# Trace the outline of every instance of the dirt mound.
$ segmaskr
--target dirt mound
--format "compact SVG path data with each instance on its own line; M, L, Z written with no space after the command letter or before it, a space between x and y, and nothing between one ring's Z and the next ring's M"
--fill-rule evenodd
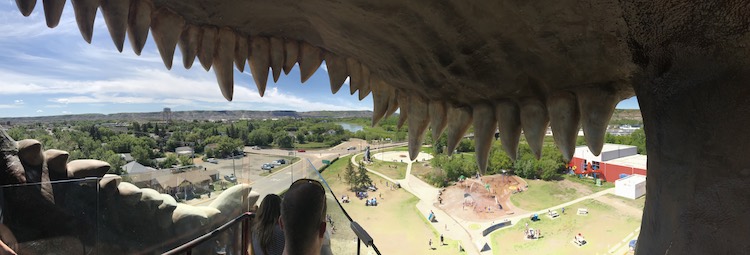
M444 189L441 196L442 200L440 207L448 213L455 217L467 220L492 220L502 218L517 213L523 213L524 211L514 207L509 200L509 196L520 189L525 189L525 182L516 176L494 175L490 176L484 176L479 179L472 178L464 180Z

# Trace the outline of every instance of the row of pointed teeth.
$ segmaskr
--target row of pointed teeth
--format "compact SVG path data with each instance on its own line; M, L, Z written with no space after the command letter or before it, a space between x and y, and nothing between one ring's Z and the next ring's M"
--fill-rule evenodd
M298 62L303 84L315 73L325 59L332 93L337 93L348 77L351 95L357 92L360 101L372 92L373 98L372 126L401 109L398 124L399 129L407 120L409 124L409 153L412 160L416 158L422 143L425 130L430 126L433 137L439 137L445 129L447 136L447 150L450 155L473 122L474 128L476 155L480 171L485 172L492 141L497 129L504 151L515 160L522 129L535 157L540 158L546 127L551 124L555 142L566 160L570 160L574 151L579 127L583 126L586 141L591 151L598 155L603 145L607 124L619 99L613 88L609 87L557 92L544 99L528 98L517 101L506 100L469 106L454 106L442 101L432 101L419 95L395 88L371 73L370 69L353 58L341 56L312 45L306 42L283 38L255 36L249 37L228 28L187 24L182 17L165 8L156 8L150 0L113 1L109 0L72 0L73 6L79 28L85 40L90 43L97 9L100 5L111 36L118 50L122 51L126 32L136 55L140 54L145 44L149 28L166 67L171 69L175 47L179 46L185 68L191 68L196 56L206 72L213 67L223 96L231 102L233 95L233 64L242 73L247 62L260 95L264 95L270 68L274 82L278 81L281 71L287 75ZM45 17L49 27L55 27L59 22L65 0L44 0ZM15 0L22 14L28 16L33 10L36 0Z
M596 155L600 154L604 143L607 125L619 100L615 88L606 86L581 89L574 91L562 91L551 94L546 99L532 98L525 98L519 101L503 100L491 103L482 103L469 106L455 106L439 101L428 102L422 96L398 93L398 102L401 106L402 112L399 125L408 118L409 124L409 153L412 160L416 158L422 143L423 134L429 125L432 129L432 137L439 137L445 131L447 138L447 154L452 153L472 123L474 127L475 151L479 169L483 173L487 167L489 154L497 130L503 149L511 159L515 160L522 131L536 159L541 157L545 134L548 126L551 126L555 143L566 161L570 161L575 150L578 131L582 125L587 146ZM378 104L386 101L381 94L373 91L375 106L373 121L378 120L384 106Z
M231 101L233 97L234 81L234 65L240 72L244 72L246 60L249 66L260 96L264 96L270 68L274 82L278 82L282 69L286 75L298 63L303 84L318 70L324 59L328 67L332 93L337 93L348 77L350 81L350 92L354 95L358 90L360 100L364 99L371 91L371 73L369 68L352 58L337 55L305 42L284 38L256 36L246 36L229 28L219 28L212 26L200 26L186 23L183 17L166 8L156 8L150 0L126 0L122 1L104 0L73 0L72 3L79 29L85 41L91 42L97 7L101 9L111 37L118 51L122 52L126 35L129 39L134 52L140 55L146 42L149 29L166 68L171 70L175 49L178 45L182 54L184 67L188 69L192 67L196 57L206 71L213 69L223 96ZM44 0L43 5L48 27L53 28L58 25L66 0ZM36 4L36 0L16 0L18 8L24 16L30 15Z

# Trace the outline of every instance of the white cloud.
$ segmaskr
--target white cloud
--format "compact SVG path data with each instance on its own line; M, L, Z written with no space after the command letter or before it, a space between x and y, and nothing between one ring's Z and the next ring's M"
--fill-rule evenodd
M40 109L35 112L39 113L43 113L44 111Z
M18 108L18 106L16 105L0 104L0 109L5 109Z
M16 100L14 100L14 104L19 105L20 105L24 104L24 100L18 99Z

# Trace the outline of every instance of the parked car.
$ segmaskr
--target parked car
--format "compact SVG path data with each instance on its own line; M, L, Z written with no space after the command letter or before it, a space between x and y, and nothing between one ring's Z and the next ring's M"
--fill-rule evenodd
M346 149L348 150L356 150L356 147L355 146L351 146Z
M279 162L278 163L282 164L286 164L287 163L285 159L279 159L275 161Z
M274 166L281 165L282 165L278 160L276 161L272 161L270 164Z
M261 169L264 170L269 170L269 171L274 167L270 164L266 163L262 165Z
M258 146L254 146L250 147L252 150L258 150L262 149Z
M302 153L307 151L303 149L299 149L298 151L297 149L297 152L301 152Z
M229 181L230 182L237 182L237 179L235 175L234 174L224 175L225 180Z
M218 164L218 160L214 158L209 158L208 157L207 162L215 164Z

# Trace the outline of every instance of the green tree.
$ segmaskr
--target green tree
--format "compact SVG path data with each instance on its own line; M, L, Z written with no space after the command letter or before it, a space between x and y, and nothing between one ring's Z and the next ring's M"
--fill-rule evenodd
M173 166L178 164L178 157L174 154L169 154L164 161L159 164L159 167L162 168L169 168Z
M359 189L364 189L367 187L372 186L372 181L364 164L364 162L360 162L357 174L357 185Z
M357 172L354 171L354 168L351 162L352 161L348 161L347 166L345 172L345 182L350 185L350 190L355 190L357 186Z
M131 154L136 161L141 164L147 166L153 166L152 160L150 159L149 155L149 149L139 146L138 147L134 147L131 152Z
M294 146L293 143L293 139L289 134L284 131L279 131L274 137L274 143L278 146L282 148L291 148Z
M184 166L188 166L193 164L192 161L191 157L190 157L186 155L181 155L178 157L180 164L180 165Z

